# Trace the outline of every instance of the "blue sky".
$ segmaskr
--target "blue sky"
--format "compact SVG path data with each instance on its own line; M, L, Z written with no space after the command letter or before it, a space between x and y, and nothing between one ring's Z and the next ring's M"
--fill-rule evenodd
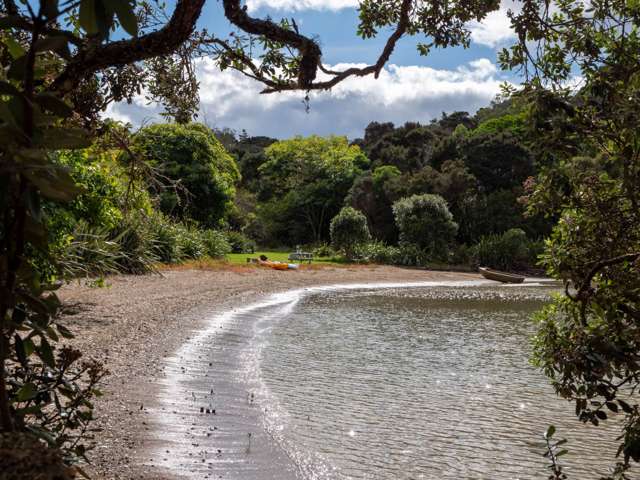
M377 81L372 78L347 80L329 92L313 92L311 99L311 110L307 113L302 102L305 93L297 92L282 94L259 95L260 85L236 72L220 72L210 60L204 59L197 65L201 91L201 106L200 119L211 126L247 130L250 135L264 135L285 138L295 135L325 134L342 134L354 138L362 135L365 126L371 121L390 121L399 124L409 121L428 122L442 113L463 110L472 112L488 104L498 92L500 83L512 78L496 66L497 51L511 42L513 38L505 11L514 6L511 0L503 0L502 10L492 13L481 25L476 22L469 25L472 35L472 47L431 51L428 57L421 57L415 49L416 39L407 36L401 39L385 70ZM251 15L259 17L294 18L302 33L318 38L323 51L323 63L334 66L374 62L387 38L383 32L376 39L364 40L357 37L357 0L245 0ZM138 125L145 122L157 121L160 109L140 98L132 105L114 105L108 110L107 115ZM221 1L208 0L199 24L223 38L232 30L222 13Z

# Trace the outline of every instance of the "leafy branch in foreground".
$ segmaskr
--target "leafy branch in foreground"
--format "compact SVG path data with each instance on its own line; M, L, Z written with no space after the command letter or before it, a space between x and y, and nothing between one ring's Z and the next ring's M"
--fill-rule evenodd
M566 474L563 471L558 459L562 456L568 453L568 450L564 448L558 448L561 447L568 442L565 438L557 441L554 441L553 437L556 431L555 426L550 425L547 429L544 435L546 446L546 451L543 456L549 459L550 463L547 467L552 471L548 478L550 480L564 480L568 478Z
M593 0L589 2L565 0L553 4L540 0L525 0L519 12L511 14L520 42L500 56L504 67L522 69L528 76L524 90L518 94L531 103L532 133L537 139L536 153L543 168L530 190L529 211L560 219L547 242L542 260L549 274L565 281L566 292L538 315L538 333L535 339L535 360L551 380L558 394L574 402L576 414L580 420L597 425L613 416L624 416L619 443L617 473L622 474L634 462L640 462L640 420L638 401L640 382L640 173L640 139L637 128L640 123L640 37L638 33L640 6L637 2Z

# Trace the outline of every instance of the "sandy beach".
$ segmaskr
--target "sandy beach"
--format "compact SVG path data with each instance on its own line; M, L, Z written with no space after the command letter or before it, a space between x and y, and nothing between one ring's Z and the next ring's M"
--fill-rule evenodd
M477 274L430 271L383 266L356 266L340 268L305 269L283 272L257 268L241 268L210 270L168 270L159 275L137 276L119 276L107 278L107 288L93 288L81 283L73 283L62 288L60 294L65 306L63 321L72 331L83 331L83 335L74 341L79 348L105 363L111 373L101 388L106 394L96 402L96 427L103 430L97 434L96 447L90 454L93 465L88 469L95 478L124 479L220 478L215 472L216 457L223 461L221 450L215 448L216 437L221 434L224 417L204 414L205 404L199 401L200 394L193 393L193 404L187 408L184 401L171 410L167 403L167 384L176 370L196 376L207 374L175 357L181 348L206 328L212 317L264 300L270 294L303 287L342 284L362 284L476 280ZM209 466L209 474L189 474L188 468L180 475L166 467L175 459L174 450L185 433L174 428L173 417L178 425L194 425L189 428L210 439L209 452L205 454L197 440L192 443L193 451L188 455ZM272 473L261 472L259 478L297 478L286 457L259 435L254 435L252 441L271 461ZM237 413L241 421L252 422L258 410ZM218 358L220 371L224 372L224 355L234 355L231 349ZM229 425L230 431L241 431L242 426ZM252 478L260 472L246 472L246 478ZM231 437L228 442L238 442Z

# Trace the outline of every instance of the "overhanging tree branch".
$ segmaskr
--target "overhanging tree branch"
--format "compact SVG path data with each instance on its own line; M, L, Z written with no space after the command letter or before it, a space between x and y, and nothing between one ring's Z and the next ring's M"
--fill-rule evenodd
M178 0L172 16L164 27L156 31L137 38L112 42L103 45L99 45L89 42L76 53L63 72L53 83L52 90L62 93L67 93L74 89L82 79L99 71L110 67L126 65L158 56L172 53L191 36L194 31L196 23L201 13L205 0Z
M223 0L225 15L230 22L245 32L250 34L263 36L272 41L278 41L295 48L299 51L301 57L299 62L298 81L297 85L291 84L292 87L306 89L311 88L316 76L321 57L321 50L316 42L294 31L282 27L271 21L252 18L246 13L246 6L242 8L240 0Z

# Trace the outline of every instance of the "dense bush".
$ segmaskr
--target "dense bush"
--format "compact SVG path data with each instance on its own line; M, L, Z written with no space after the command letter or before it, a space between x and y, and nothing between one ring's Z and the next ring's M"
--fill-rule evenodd
M223 232L212 230L205 230L201 232L201 236L204 248L204 253L211 258L219 258L224 256L232 251L231 245L227 240L227 238Z
M333 257L336 255L336 251L329 245L325 243L323 243L313 249L313 254L315 257L326 258Z
M154 270L154 264L157 263L158 259L154 252L153 244L154 238L145 217L140 215L133 215L126 218L112 233L112 240L119 244L120 254L116 260L118 267L118 271L133 274L143 274Z
M344 207L332 220L330 224L330 234L332 245L336 249L344 251L345 255L348 259L353 259L355 254L355 250L357 246L368 242L371 238L367 224L367 219L361 212L350 207Z
M253 253L256 249L256 245L254 241L242 233L234 231L229 231L225 233L227 241L231 249L231 253Z
M189 259L194 259L206 256L213 258L219 258L230 252L231 248L224 233L216 230L206 229L201 229L194 225L188 226L175 222L161 214L155 214L150 219L150 227L153 237L153 250L159 261L166 263L175 263Z
M511 229L501 235L493 235L483 236L478 244L473 247L473 258L475 263L480 266L486 266L503 270L522 269L533 265L539 247L535 247L538 244L532 244L527 238L525 232L519 229ZM529 245L533 245L535 250L531 249Z
M180 235L179 226L167 217L159 213L149 217L149 226L153 240L152 248L154 253L160 262L165 263L175 263L182 260L182 256L180 246Z
M154 183L150 185L151 191L160 198L160 207L163 212L184 220L193 219L206 226L218 226L232 208L236 184L240 178L236 163L216 138L209 128L201 124L157 124L142 129L134 138L133 151L149 161L151 165L161 175L159 184ZM121 161L126 162L132 160L124 153Z
M85 221L79 220L66 242L57 250L62 278L69 279L83 277L99 277L118 272L124 255L120 243L112 238L109 229L89 226Z
M389 246L382 242L376 241L369 242L357 245L355 249L356 257L368 262L383 264L395 264L399 263L400 257L400 248L393 246Z
M80 192L69 203L45 202L42 208L45 214L50 258L60 259L61 272L54 271L46 256L33 255L32 263L43 279L49 279L60 272L66 278L101 275L118 271L119 265L127 263L119 243L126 237L116 238L124 231L121 227L128 210L147 214L151 212L151 198L138 182L130 179L116 159L117 153L111 150L101 151L95 147L80 150L55 152L53 156L55 163L64 167Z
M206 249L201 231L195 225L188 225L179 227L179 247L182 259L198 259L205 255L205 251Z
M434 259L426 250L421 248L417 245L408 243L401 243L396 254L394 263L398 265L413 266L418 266L422 267L426 266L429 261Z
M448 208L446 201L441 196L430 194L422 194L400 199L393 204L393 212L400 234L401 247L415 254L415 259L422 258L421 251L429 258L441 259L446 258L449 247L454 241L459 226L453 221L453 217Z

